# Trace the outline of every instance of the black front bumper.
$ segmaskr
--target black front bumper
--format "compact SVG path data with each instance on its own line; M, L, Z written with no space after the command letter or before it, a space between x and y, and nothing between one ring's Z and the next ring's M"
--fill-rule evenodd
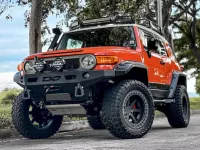
M77 71L55 72L45 73L27 74L23 76L18 73L15 74L14 78L14 82L15 82L24 88L29 94L31 98L35 101L40 101L45 98L46 94L65 93L69 93L73 101L85 101L89 99L90 91L92 86L99 82L106 80L119 75L122 75L123 73L114 70L102 71L93 71L95 70L83 71L79 70ZM84 74L89 74L89 78L84 78Z

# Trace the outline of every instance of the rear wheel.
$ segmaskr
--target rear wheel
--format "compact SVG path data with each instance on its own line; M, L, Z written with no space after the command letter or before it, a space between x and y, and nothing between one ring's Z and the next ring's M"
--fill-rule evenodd
M175 92L175 103L167 104L166 108L165 113L168 119L170 125L175 128L183 128L188 126L190 119L190 105L189 98L187 92L186 87L181 85L178 85Z
M97 130L98 129L105 129L105 127L103 123L102 122L101 116L87 116L88 124L89 122L90 127Z
M105 126L110 132L112 134L117 137L125 139L134 138L139 138L143 136L148 132L152 125L154 117L154 104L152 96L150 92L146 86L142 83L138 81L130 80L126 80L124 81L123 81L119 84L108 90L106 94L105 95L102 106L102 112L103 122Z
M34 139L42 139L50 137L54 135L59 129L62 123L63 116L52 116L52 114L46 109L45 108L41 109L34 104L32 100L24 100L22 97L22 92L16 99L13 104L12 111L12 117L13 123L17 131L25 137L27 138Z

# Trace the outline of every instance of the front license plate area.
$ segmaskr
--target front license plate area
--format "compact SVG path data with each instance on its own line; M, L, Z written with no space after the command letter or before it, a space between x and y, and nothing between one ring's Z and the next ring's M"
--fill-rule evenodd
M68 93L58 93L54 94L47 94L46 97L46 101L66 101L71 100L71 95Z

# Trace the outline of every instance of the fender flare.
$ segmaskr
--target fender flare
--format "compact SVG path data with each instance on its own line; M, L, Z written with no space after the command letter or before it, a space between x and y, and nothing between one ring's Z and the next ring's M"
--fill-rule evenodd
M139 81L144 83L147 86L149 86L148 77L148 70L144 63L138 62L129 61L125 61L123 62L122 62L114 68L116 76L121 76L126 78L124 79L129 78L131 78Z
M146 66L144 66L146 65L140 62L126 61L124 61L122 62L116 66L115 66L114 70L116 71L116 75L125 75L129 73L133 68L141 68L147 70L148 70ZM148 74L148 71L147 72Z
M187 76L181 72L173 72L172 80L170 86L168 98L174 98L174 93L175 95L176 88L178 84L180 85L184 85L187 89Z

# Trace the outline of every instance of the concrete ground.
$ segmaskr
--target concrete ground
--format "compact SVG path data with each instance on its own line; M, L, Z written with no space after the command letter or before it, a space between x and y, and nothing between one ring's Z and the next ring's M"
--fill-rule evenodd
M77 132L60 133L53 137L49 139L41 140L15 139L0 142L0 150L49 150L77 150L81 149L86 150L113 150L111 149L127 150L131 149L138 150L165 150L169 149L178 150L183 150L181 149L190 150L194 149L196 150L200 150L200 115L195 115L191 117L191 122L188 128L180 129L172 129L165 118L160 119L156 119L152 128L148 134L144 137L140 139L123 140L116 138L109 134L109 132L105 130L101 131L89 130L75 131Z

